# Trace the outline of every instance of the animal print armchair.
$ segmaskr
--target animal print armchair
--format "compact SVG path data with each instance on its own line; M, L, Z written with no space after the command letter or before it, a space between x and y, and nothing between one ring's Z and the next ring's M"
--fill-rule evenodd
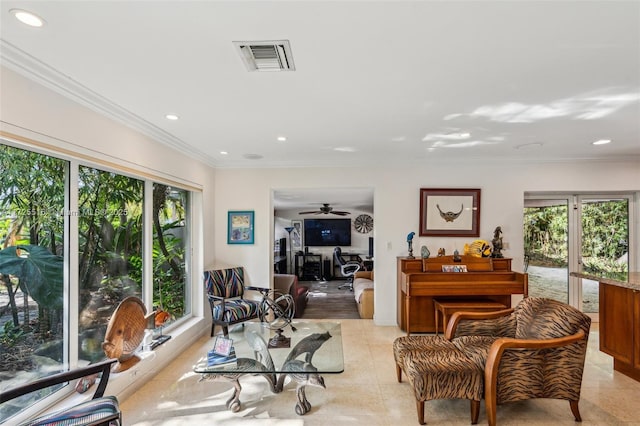
M484 369L485 402L489 425L496 425L496 404L535 398L548 398L568 400L576 421L582 421L578 407L591 318L569 305L551 299L530 297L525 299L513 309L490 313L457 312L452 315L445 335L475 363Z
M267 294L269 289L267 288L245 286L244 281L244 270L241 266L232 268L204 271L204 283L211 309L212 315L212 321L211 336L214 336L215 326L218 325L222 327L224 335L228 337L228 326L254 319L259 318L262 300L256 300L245 298L245 290L253 290L261 292L263 296Z

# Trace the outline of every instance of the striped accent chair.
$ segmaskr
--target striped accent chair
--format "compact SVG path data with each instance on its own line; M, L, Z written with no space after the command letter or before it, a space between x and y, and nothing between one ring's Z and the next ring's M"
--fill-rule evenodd
M62 410L54 412L20 423L20 426L37 426L46 425L79 426L99 425L104 426L121 426L122 418L117 398L113 396L103 396L109 379L110 369L117 359L111 359L82 368L45 377L33 382L10 389L0 394L0 403L4 403L18 397L43 389L101 372L101 378L92 399Z
M454 313L449 322L446 337L457 336L451 341L479 366L484 368L485 402L489 426L496 424L496 405L504 403L536 398L546 398L567 400L576 421L582 421L578 407L591 318L568 304L545 298L527 297L512 310L499 311L487 317L484 313ZM465 335L477 325L480 336L460 336L456 329L462 322L466 322Z
M212 321L211 336L214 336L215 326L217 325L222 327L224 335L228 336L228 326L259 318L261 302L261 300L244 299L245 290L255 290L263 292L268 289L253 287L246 287L244 283L244 270L241 266L232 268L204 271L204 283L211 309L212 315Z

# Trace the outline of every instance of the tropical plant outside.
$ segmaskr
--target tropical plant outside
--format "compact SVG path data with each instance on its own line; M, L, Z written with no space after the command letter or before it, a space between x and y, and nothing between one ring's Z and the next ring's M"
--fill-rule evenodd
M0 144L0 359L0 375L6 385L23 383L64 369L70 361L67 357L69 340L64 298L65 290L69 285L64 276L65 252L65 219L77 217L77 234L78 294L78 359L94 362L105 357L101 347L109 317L122 299L131 295L141 297L144 283L144 181L119 174L78 165L77 210L68 210L69 162L49 156ZM153 222L152 276L148 281L153 287L153 305L166 311L172 321L188 313L185 305L186 289L185 264L188 191L153 183L153 212L149 220ZM0 411L0 422L21 408ZM15 404L27 406L31 401Z
M628 202L624 200L608 201L604 202L595 201L582 204L582 249L581 254L584 271L593 273L612 272L627 272L628 262L619 262L628 252L628 240L629 236L628 221ZM567 267L567 246L568 224L567 204L562 205L526 208L524 212L524 242L525 252L529 259L529 264L541 266Z

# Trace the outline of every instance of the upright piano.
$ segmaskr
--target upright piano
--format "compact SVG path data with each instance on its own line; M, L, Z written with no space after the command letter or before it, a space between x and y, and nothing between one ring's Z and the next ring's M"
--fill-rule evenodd
M511 296L515 294L528 295L528 277L526 273L515 272L511 270L511 258L483 258L471 256L460 256L456 261L453 256L442 256L431 258L417 258L397 257L397 320L400 328L408 333L426 333L435 332L434 299L443 300L469 299L495 301L511 308ZM464 266L465 272L442 272L453 268L451 266Z

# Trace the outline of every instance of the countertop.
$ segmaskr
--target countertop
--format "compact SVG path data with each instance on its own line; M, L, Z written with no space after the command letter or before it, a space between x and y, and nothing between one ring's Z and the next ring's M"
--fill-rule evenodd
M618 286L640 291L640 272L618 273L596 275L588 273L575 272L571 272L570 275L576 277L597 281L601 283Z

